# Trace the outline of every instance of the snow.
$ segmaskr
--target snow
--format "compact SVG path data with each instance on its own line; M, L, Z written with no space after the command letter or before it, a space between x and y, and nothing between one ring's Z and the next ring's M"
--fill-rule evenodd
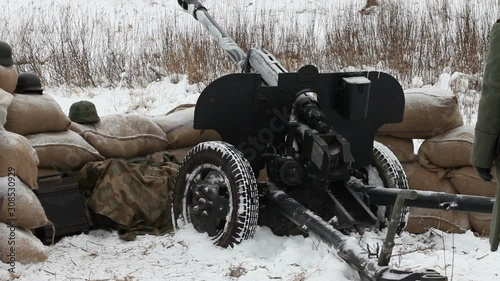
M321 280L330 276L345 276L338 280L352 280L357 275L347 265L331 254L328 248L323 247L316 241L299 237L287 238L276 237L267 229L258 229L255 239L246 241L232 249L217 248L206 235L198 233L191 228L181 230L174 235L156 237L148 235L139 237L136 241L128 242L120 241L115 232L94 231L90 234L66 238L58 243L57 249L53 249L45 265L30 265L30 273L22 276L20 280L86 280L160 280L231 280L231 272L240 267L247 271L239 280L268 280L279 279L292 280L296 275L304 274L314 280Z
M199 96L201 85L190 85L185 75L180 75L178 82L173 83L171 77L167 77L157 82L153 82L143 89L129 89L123 88L119 89L99 88L72 89L66 86L58 88L51 88L45 89L45 93L53 96L55 100L59 103L64 112L68 115L70 106L75 102L82 100L90 101L94 103L99 116L103 116L117 114L124 114L128 113L142 115L163 115L178 105L190 103L196 103Z
M358 84L370 84L370 80L368 78L364 77L357 76L355 77L351 77L343 78L347 83Z
M117 233L100 230L92 231L87 235L80 235L65 238L51 247L48 261L43 264L22 265L16 263L16 270L21 276L18 280L192 280L339 280L360 280L356 272L335 254L335 250L312 238L274 236L268 228L259 227L254 238L247 240L233 248L223 249L213 245L208 236L197 232L191 227L186 227L173 234L158 237L149 235L138 236L137 240L128 242L119 239ZM397 238L391 265L400 268L412 269L433 268L457 281L488 280L500 280L500 272L497 265L500 254L489 252L488 240L475 237L471 232L459 235L431 232L423 235L412 235L405 233ZM369 245L372 249L383 242L383 235L368 231L362 239L353 234L348 243L355 243L365 248ZM0 280L6 280L7 273L1 272ZM241 274L240 278L233 277Z
M254 238L243 242L233 248L225 249L217 247L207 235L196 232L191 226L187 225L173 233L159 237L148 235L140 236L134 241L121 241L115 231L96 230L89 233L65 238L50 248L48 262L28 265L16 264L14 278L7 273L8 265L0 263L0 280L65 280L261 280L337 280L359 280L358 273L336 255L336 251L315 239L300 236L278 237L272 234L268 228L258 227ZM500 252L489 252L489 244L486 238L477 237L470 231L464 234L448 234L433 230L425 234L415 235L404 233L397 239L391 266L411 270L432 268L456 281L487 280L500 280L498 263ZM180 74L175 77L166 77L143 88L129 89L121 86L111 89L103 87L82 89L66 86L45 89L46 93L53 96L67 115L71 103L81 100L88 100L94 103L100 116L116 114L161 115L180 104L195 103L205 85L190 85L185 75ZM23 0L2 0L0 6L5 13L30 17L47 5L59 8L69 5L78 5L84 12L93 11L93 15L109 16L120 25L135 23L134 17L146 21L156 13L162 12L169 13L181 19L178 24L182 27L195 25L194 20L180 10L176 1L146 0L93 0L83 1L57 0L45 1ZM366 1L260 0L217 1L209 0L204 2L209 9L223 13L233 12L238 13L247 12L257 20L263 8L282 18L288 18L292 14L305 22L313 15L324 20L352 7L344 3L361 6ZM384 240L384 232L367 231L363 237L353 234L350 240L365 248L369 245L373 249ZM434 87L450 89L455 81L462 81L460 75L450 73L444 70ZM412 0L407 3L414 6L416 11L426 10L421 1ZM484 0L485 6L489 5L498 11L495 0ZM421 78L415 77L412 82L416 86L424 86ZM60 9L53 9L53 14L46 15L46 19L56 16ZM459 7L463 0L452 0L453 7ZM127 75L125 71L121 77L125 79Z

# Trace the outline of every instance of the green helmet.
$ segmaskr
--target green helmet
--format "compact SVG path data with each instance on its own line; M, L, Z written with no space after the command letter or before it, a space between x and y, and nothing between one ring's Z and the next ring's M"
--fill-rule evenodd
M12 56L12 50L11 46L7 43L3 41L0 41L0 65L5 66L10 66L14 65L14 62Z
M15 91L15 93L20 94L43 94L43 90L39 76L34 73L26 72L27 73L22 73L18 75L18 79L17 84Z
M73 103L70 108L69 113L69 117L71 121L82 124L88 123L92 123L100 121L95 105L92 102L88 101L78 101L80 102Z

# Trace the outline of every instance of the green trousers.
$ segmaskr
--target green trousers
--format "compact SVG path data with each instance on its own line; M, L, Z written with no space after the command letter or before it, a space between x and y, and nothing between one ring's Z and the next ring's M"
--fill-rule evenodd
M495 160L495 169L497 180L496 198L492 213L491 226L490 231L490 235L489 242L490 240L491 251L496 251L498 248L500 240L500 160Z

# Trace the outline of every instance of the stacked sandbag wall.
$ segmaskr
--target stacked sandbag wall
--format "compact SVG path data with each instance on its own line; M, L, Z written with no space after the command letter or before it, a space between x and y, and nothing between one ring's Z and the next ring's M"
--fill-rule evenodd
M39 161L38 168L43 171L48 170L54 173L77 170L90 161L100 160L104 159L96 150L81 137L77 134L68 130L72 122L63 111L58 103L47 93L40 94L14 94L12 102L8 109L5 128L9 131L26 137L31 145L37 153Z
M496 190L496 177L490 182L483 181L477 174L475 170L470 163L471 152L474 139L474 126L461 126L437 136L425 140L420 147L418 153L418 157L420 164L430 170L437 171L443 179L450 180L458 194L494 197ZM491 221L491 214L473 213L468 214L472 230L480 235L488 235Z
M140 157L150 157L151 155L164 150L169 146L170 142L165 133L148 117L144 116L121 114L111 115L101 117L99 121L89 124L84 124L72 123L70 129L73 133L81 137L95 149L93 155L104 159L97 159L93 161L112 158L133 159Z
M45 212L38 199L32 190L37 188L37 166L39 162L36 152L32 147L29 141L24 136L5 130L9 117L9 109L16 98L13 94L17 81L17 72L15 66L7 67L0 66L0 261L9 264L13 272L16 262L23 263L42 262L48 259L48 249L29 230L49 224Z
M26 138L16 133L10 132L5 129L10 118L9 113L15 98L12 92L15 88L17 81L17 71L15 71L15 66L10 67L0 67L0 177L4 177L12 174L14 170L16 175L27 185L33 189L37 189L37 166L39 162L36 152L32 147Z
M30 230L44 226L50 223L47 218L45 212L38 199L31 189L26 185L15 175L15 171L11 169L11 174L0 178L0 261L10 264L11 268L14 268L16 262L23 263L43 262L47 260L48 256L48 249L38 238L34 236Z
M221 140L220 134L213 130L197 130L193 129L195 108L195 104L181 104L168 112L164 115L158 116L152 116L151 119L156 125L158 125L165 134L170 143L167 150L172 153L177 159L182 160L193 146L206 141L214 141Z
M380 128L375 139L390 148L402 164L409 181L410 189L456 194L460 193L452 179L446 177L448 166L454 166L458 164L466 166L468 162L462 164L465 156L456 154L452 147L447 147L441 151L434 151L430 153L434 157L450 158L436 163L430 163L424 155L426 150L434 139L439 139L440 136L455 132L463 127L463 119L460 112L457 98L451 92L437 88L430 87L426 88L405 90L405 109L403 122L395 124L386 124ZM434 209L410 208L410 213L406 231L413 233L422 233L432 228L454 233L462 233L470 229L472 224L469 214L465 212L449 211ZM414 154L413 140L424 140L418 151L418 155Z

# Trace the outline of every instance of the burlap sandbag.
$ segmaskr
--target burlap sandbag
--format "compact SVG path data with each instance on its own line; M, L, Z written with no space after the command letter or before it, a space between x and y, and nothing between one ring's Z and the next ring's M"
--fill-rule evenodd
M405 91L405 108L403 122L394 124L388 124L384 125L379 129L378 133L397 137L413 139L426 139L443 133L459 126L463 125L463 120L460 112L457 98L449 91L437 88L421 88L419 89L411 89Z
M427 169L418 163L418 160L410 163L402 163L402 166L407 176L409 185L411 189L429 191L446 192L457 193L450 181L446 179L442 179L439 173L431 171Z
M0 222L9 223L14 219L16 227L31 229L43 226L49 223L44 210L39 200L32 190L30 190L17 176L8 176L4 177L0 177Z
M169 144L165 134L156 124L146 117L135 115L112 115L102 117L100 121L89 126L85 126L86 129L79 133L103 156L107 158L129 158L146 155L153 152L160 151L166 148Z
M431 170L437 170L441 168L456 168L466 166L470 166L471 150L474 139L474 126L461 126L437 136L425 140L420 147L418 153L418 157L420 164Z
M71 123L70 119L65 114L58 103L48 94L38 95L14 94L14 98L8 110L7 121L4 127L9 131L24 135L47 132L58 132L68 130Z
M181 108L165 116L155 116L151 118L165 133L170 143L169 148L180 148L189 146L193 146L201 142L210 141L221 140L220 134L213 130L197 130L193 129L194 115L195 107L189 107L185 108Z
M409 185L413 188L420 190L434 191L438 191L436 187L433 187L436 181L443 178L447 170L443 169L437 172L428 170L423 166L417 160L412 162L401 163L405 173L408 179ZM437 175L437 179L433 178Z
M411 233L421 233L425 232L431 228L435 228L444 231L452 233L463 233L470 228L468 213L464 212L450 211L446 211L434 209L410 208L409 219L405 230ZM409 186L411 189L428 191L443 192L454 194L458 193L448 179L442 179L437 173L427 170L417 162L405 163L402 164L409 181Z
M15 65L9 66L4 66L0 65L0 89L2 89L9 93L14 93L15 89L16 89L18 77L18 73L17 69Z
M491 214L481 213L471 213L473 212L469 213L469 218L472 230L482 236L489 236L490 232L491 223L491 219L492 215Z
M474 195L482 196L495 197L496 191L496 176L494 172L492 172L493 178L492 182L486 182L481 179L477 174L475 170L472 166L468 166L453 170L448 173L448 176L456 189L460 194ZM494 171L496 167L492 167L492 171Z
M55 169L61 171L72 171L80 168L87 163L91 161L97 161L104 160L103 156L77 133L72 131L62 131L64 132L48 133L43 133L27 135L26 137L31 143L33 147L36 151L40 162L38 168Z
M414 152L414 145L412 139L406 139L400 138L384 135L375 135L375 141L382 143L390 149L401 163L411 162L415 160L416 156Z
M8 108L12 102L13 98L13 95L1 89L0 90L0 129L3 130L3 126L4 126L7 120L7 112Z
M41 243L42 242L29 231L12 226L0 223L0 249L1 261L10 264L12 268L16 266L14 262L18 262L22 264L45 262L48 258L49 249ZM15 239L8 239L12 237Z
M80 124L75 122L71 122L70 126L70 130L79 134L81 134L83 131L91 129L95 129L95 127L90 124L84 125L86 124Z
M492 173L494 179L490 182L484 182L477 174L475 170L472 166L468 166L458 169L452 170L448 175L452 183L460 194L484 196L494 197L496 193L496 177L495 173ZM491 219L491 214L473 213L469 213L469 220L473 231L485 236L489 235ZM494 171L495 167L491 170Z
M405 230L411 233L419 234L427 231L432 228L441 230L450 233L464 233L472 227L469 221L468 214L463 212L438 210L418 208L411 207L409 218Z
M17 176L26 184L33 189L37 189L37 166L39 162L36 152L31 146L30 142L23 136L4 130L0 132L0 177L8 176L14 169Z
M193 147L194 146L189 146L187 147L186 147L174 149L166 150L170 153L176 158L179 162L182 161L189 152Z

